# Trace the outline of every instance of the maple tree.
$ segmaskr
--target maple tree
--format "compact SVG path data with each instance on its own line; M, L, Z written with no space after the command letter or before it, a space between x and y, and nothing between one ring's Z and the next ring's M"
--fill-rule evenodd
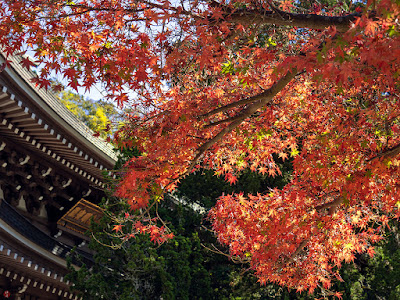
M40 0L24 1L2 0L0 4L0 41L7 56L31 50L42 67L40 76L34 79L38 86L48 88L52 71L63 73L71 88L90 87L100 81L108 95L119 104L129 103L137 112L115 136L121 147L137 147L143 155L128 161L117 195L126 199L136 212L126 214L125 219L135 222L131 232L126 233L122 223L114 227L123 239L141 232L149 233L155 242L161 242L172 235L143 209L157 204L165 192L172 191L181 178L196 168L211 168L233 185L244 168L272 176L281 173L275 159L294 158L292 179L284 188L271 190L268 194L223 194L209 214L220 242L228 245L232 256L248 258L261 283L272 281L302 290L312 291L318 286L329 287L343 261L352 261L356 252L374 253L373 243L381 239L383 230L390 218L399 218L399 156L400 151L399 118L400 2L393 0L326 2L317 5L307 1L184 1L88 0L65 2ZM33 63L25 58L22 62L27 68Z

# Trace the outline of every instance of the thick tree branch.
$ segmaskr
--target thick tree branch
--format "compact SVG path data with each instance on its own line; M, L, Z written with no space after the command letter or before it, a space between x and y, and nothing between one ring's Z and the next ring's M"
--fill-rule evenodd
M330 202L319 205L314 208L318 211L321 211L325 209L329 209L328 215L330 215L334 214L338 207L343 203L344 199L343 197L337 197L336 199Z
M237 101L224 106L220 107L209 112L198 117L200 118L197 119L201 120L218 113L227 111L232 108L250 103L252 103L261 99L261 98L257 97L269 90L266 90L260 94Z
M266 90L261 93L254 96L243 99L226 105L215 109L207 113L200 116L199 117L200 120L204 119L208 117L218 113L227 111L232 108L251 103L262 100L264 97L268 97L268 95L274 91L271 90L275 87L273 85L272 87Z
M326 209L329 209L328 215L333 215L341 204L343 203L344 199L343 197L338 197L332 201L315 207L316 210L319 211ZM288 257L283 261L282 265L287 264L293 262L294 258L301 253L301 252L307 244L309 242L310 238L306 238L299 244L294 252Z
M200 116L200 120L218 113L220 112L224 112L232 108L242 105L252 103L257 104L255 103L259 103L262 105L255 110L257 110L266 104L291 81L294 77L298 75L296 70L291 70L293 71L289 72L277 82L272 86L268 89L254 96L246 98L224 106L220 107ZM209 124L211 126L236 120L242 117L242 115L246 114L248 110L254 106L252 105L234 117L219 121ZM255 112L254 110L251 114Z
M308 243L310 239L308 238L306 239L305 239L301 242L293 253L283 261L281 265L289 264L289 263L293 262L294 258L301 253L301 252L307 244Z
M343 197L338 197L331 202L325 203L315 207L316 211L321 211L327 209L329 209L328 215L333 215L341 204L343 203L344 199ZM400 154L400 144L399 144L386 151L381 153L374 157L366 161L372 161L376 159L383 158L392 158ZM284 263L289 263L293 261L293 260L301 251L306 245L309 240L310 239L304 239L296 249L294 253L289 257L287 259Z
M285 12L277 9L272 10L268 10L258 7L259 8L251 9L247 8L245 9L232 11L230 14L230 22L235 24L250 25L264 25L268 24L280 26L292 26L320 30L326 29L331 26L335 26L338 32L346 32L350 27L351 23L355 21L355 20L362 15L358 13L351 14L344 16L327 16L312 14L301 14Z
M199 120L202 120L213 115L218 113L227 111L235 107L259 101L272 94L273 94L276 87L274 85L270 88L265 90L259 94L228 104L215 109L198 117ZM225 119L227 120L223 120L207 125L208 126L212 126L230 121L232 121L232 119ZM296 76L302 74L304 71L294 75ZM291 73L290 71L286 76ZM292 71L295 72L295 70Z
M215 1L210 5L221 7L225 14L226 19L234 24L249 25L264 25L268 24L280 26L288 26L321 30L328 28L330 26L335 26L338 32L346 32L350 27L351 23L355 21L362 14L356 13L343 16L328 16L313 14L302 14L285 12L280 10L275 7L270 10L261 7L240 9L234 10ZM154 9L158 9L173 12L178 15L188 15L196 19L204 19L201 15L194 14L179 7L161 5L150 1L144 1L145 4ZM114 8L101 7L101 8L90 7L85 5L76 4L72 5L69 4L65 5L74 8L81 8L85 9L85 13L91 11L115 11ZM129 13L136 13L142 10L135 8L121 8L120 10ZM217 21L211 15L210 20Z
M211 127L215 126L229 122L234 121L236 117L235 115L235 117L231 117L226 119L223 119L218 121L212 122L204 126L205 129Z
M367 162L369 162L373 161L377 159L383 158L385 159L389 158L393 158L398 155L400 154L400 144L399 144L395 146L394 146L386 151L380 153L374 157L367 160Z
M253 103L236 116L231 119L232 122L226 127L221 130L218 134L198 148L197 154L189 166L188 170L191 170L195 165L197 161L203 154L207 150L224 136L240 125L244 120L253 114L259 109L271 102L276 95L294 78L295 78L298 73L294 68L293 70L289 72L279 80L269 89L253 97Z

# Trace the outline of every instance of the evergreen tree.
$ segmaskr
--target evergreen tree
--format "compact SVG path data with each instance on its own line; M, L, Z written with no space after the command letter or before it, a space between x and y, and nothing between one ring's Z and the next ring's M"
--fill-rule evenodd
M112 231L112 217L127 210L126 204L116 198L110 197L103 200L102 207L107 211L99 224L92 224L90 248L95 251L93 266L84 266L78 271L71 269L70 280L75 284L74 289L81 291L84 295L84 299L97 299L101 296L105 299L173 299L262 299L273 293L271 287L261 287L251 272L242 272L246 265L241 263L234 263L228 258L227 249L218 249L218 244L205 215L192 209L193 204L201 205L206 210L213 206L221 193L233 193L239 188L247 193L265 190L275 186L284 185L290 176L290 162L282 166L285 171L283 176L274 178L260 175L249 171L244 171L239 178L239 183L235 186L230 185L222 178L217 177L209 170L201 170L188 176L182 182L176 194L169 197L157 206L157 213L174 233L174 239L157 247L149 239L147 235L139 235L115 248L111 246L120 244L119 238L114 238ZM126 150L117 166L129 156L139 154L135 151ZM176 198L185 200L186 205L177 202Z

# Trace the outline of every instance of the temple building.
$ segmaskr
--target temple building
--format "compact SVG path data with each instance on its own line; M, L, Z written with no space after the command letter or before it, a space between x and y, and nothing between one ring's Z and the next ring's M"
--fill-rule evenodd
M92 218L99 219L103 212L96 206L104 195L105 175L113 177L112 169L117 158L111 146L98 138L61 103L52 93L36 87L31 80L36 74L22 67L18 58L13 56L11 66L0 73L0 299L27 299L31 300L80 299L80 294L70 291L71 283L64 277L68 273L66 259L72 247L76 247L84 260L91 261L91 254L86 244L89 238L85 234ZM0 64L5 62L4 56L0 55Z

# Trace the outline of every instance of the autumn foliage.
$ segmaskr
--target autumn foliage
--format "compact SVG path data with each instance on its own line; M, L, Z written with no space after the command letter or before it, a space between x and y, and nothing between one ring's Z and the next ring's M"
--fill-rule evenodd
M246 168L273 176L281 173L275 160L293 158L292 181L281 190L271 189L267 194L247 195L240 194L222 195L209 215L220 242L229 246L231 256L248 258L261 283L271 281L294 288L312 291L318 286L329 287L342 263L353 261L355 253L367 251L373 256L373 243L381 239L389 220L400 216L400 157L400 73L400 2L393 0L370 1L317 4L311 1L185 1L85 0L74 2L36 0L28 1L2 0L0 6L0 40L5 54L12 55L30 49L42 67L40 76L34 79L39 86L49 88L51 71L61 72L71 88L88 87L99 81L110 98L120 104L131 104L136 112L115 137L121 147L137 147L143 155L128 161L117 195L126 199L133 209L141 209L142 213L131 213L126 219L136 222L128 236L140 232L149 232L157 242L170 233L164 228L160 229L154 225L155 220L146 216L143 209L160 201L164 193L173 190L181 179L194 169L208 167L234 185L238 174ZM26 58L22 63L28 67L32 63ZM116 230L122 233L124 228L117 224Z

